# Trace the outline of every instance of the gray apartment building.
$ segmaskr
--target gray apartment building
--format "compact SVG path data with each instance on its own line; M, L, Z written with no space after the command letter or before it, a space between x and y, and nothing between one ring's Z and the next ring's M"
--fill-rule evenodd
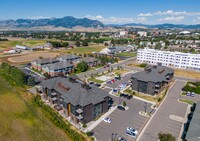
M75 78L67 77L69 78L61 77L57 77L47 80L46 80L41 83L43 94L43 98L49 101L51 104L56 105L62 108L62 111L65 116L70 118L74 123L80 123L84 124L94 120L98 117L104 113L108 111L110 104L111 99L106 92L99 88L95 86L90 86L84 82L79 79Z
M170 68L164 66L158 65L156 66L149 66L144 69L144 71L138 72L133 74L131 78L132 86L131 84L132 89L138 92L139 92L152 95L158 94L162 91L164 87L168 85L169 83L173 78L174 74L174 70Z

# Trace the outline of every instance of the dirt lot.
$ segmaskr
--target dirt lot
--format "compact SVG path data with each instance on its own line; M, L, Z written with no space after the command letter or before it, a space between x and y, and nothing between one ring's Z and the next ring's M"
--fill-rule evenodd
M18 56L7 58L7 60L11 63L18 64L23 63L30 62L34 60L39 59L39 57L47 58L50 57L55 57L59 55L59 53L49 52L36 52L38 53L34 53L23 55Z

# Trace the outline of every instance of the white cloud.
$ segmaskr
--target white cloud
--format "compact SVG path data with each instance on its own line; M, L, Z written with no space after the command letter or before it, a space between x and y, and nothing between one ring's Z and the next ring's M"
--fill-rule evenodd
M162 22L178 22L182 21L185 17L183 16L179 16L177 17L167 17L158 19L157 21Z
M137 15L140 16L162 16L166 15L173 16L196 16L200 15L200 12L193 12L179 11L168 10L166 11L158 11L151 13L141 13Z
M31 16L33 17L28 17L26 18L36 20L41 19L47 19L52 17L39 16Z
M133 23L138 23L142 22L142 23L147 21L147 18L143 17L138 17L134 18L128 17L104 17L100 15L95 16L89 15L88 15L84 17L94 20L98 20L104 23L108 23L106 24L111 23L122 24L127 23L131 23L135 22Z
M141 13L137 16L144 17L154 16L150 13Z

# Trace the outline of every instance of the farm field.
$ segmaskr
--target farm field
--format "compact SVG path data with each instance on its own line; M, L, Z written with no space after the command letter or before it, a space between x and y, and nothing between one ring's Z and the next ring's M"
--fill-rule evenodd
M0 76L0 110L0 137L2 141L11 141L13 140L18 141L22 140L27 141L33 141L31 140L39 141L43 140L44 141L54 140L59 141L70 141L69 137L65 134L65 132L60 129L53 124L42 112L41 109L34 105L32 101L33 97L32 95L28 94L24 91L22 91L17 88L15 88L10 85Z
M84 54L84 53L88 54L94 52L98 52L107 47L101 45L101 46L94 45L96 46L91 46L81 47L77 47L73 49L69 49L65 52L74 54L76 53L77 54Z
M31 47L44 44L47 42L44 40L10 40L8 41L0 41L0 49L5 49L13 47L18 44L19 45L23 45Z
M51 52L37 52L35 53L22 55L8 58L8 61L12 63L16 63L18 64L22 63L31 62L31 61L39 59L39 57L47 58L51 57L55 57L59 55L59 53Z

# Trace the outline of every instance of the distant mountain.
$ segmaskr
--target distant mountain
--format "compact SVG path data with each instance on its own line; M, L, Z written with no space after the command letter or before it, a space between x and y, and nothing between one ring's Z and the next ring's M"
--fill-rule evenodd
M152 28L167 29L178 29L176 28L185 29L200 29L200 24L192 25L177 24L167 24L169 23L163 24L149 25L145 24L137 23L139 24L135 23L131 23L129 24L119 25L123 27L130 26L135 26L139 27Z
M86 27L103 28L104 26L104 24L97 20L93 20L86 18L80 18L82 19L75 18L71 16L65 16L67 17L59 18L50 18L34 20L32 19L24 19L10 20L6 20L0 21L0 28L30 28L35 27L50 26L57 27L72 28L78 26Z

